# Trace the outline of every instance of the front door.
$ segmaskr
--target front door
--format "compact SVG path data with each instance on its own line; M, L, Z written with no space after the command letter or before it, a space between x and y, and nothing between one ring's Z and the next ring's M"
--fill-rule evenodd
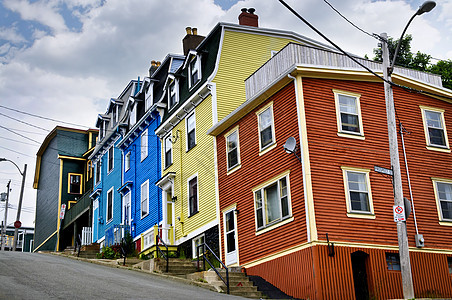
M237 234L236 227L235 208L224 213L224 226L225 246L225 250L226 256L225 255L226 266L234 264L238 262L237 255Z
M166 195L164 203L165 206L164 211L164 229L163 236L165 243L170 243L171 239L169 235L170 231L170 229L173 225L174 213L173 205L175 204L172 201L172 195L171 190L165 192Z
M366 263L368 254L362 251L357 251L353 253L352 252L351 257L353 277L354 282L355 296L356 300L368 300L369 298L368 282L367 280Z

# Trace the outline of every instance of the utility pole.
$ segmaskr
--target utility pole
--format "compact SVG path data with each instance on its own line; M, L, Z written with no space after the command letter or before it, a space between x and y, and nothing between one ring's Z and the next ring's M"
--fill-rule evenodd
M385 80L384 84L386 108L387 117L388 135L391 165L393 170L393 182L394 204L400 206L404 207L402 183L398 147L397 130L395 114L395 110L392 87L390 83L392 80L390 74L392 70L389 70L390 67L389 52L386 33L380 34L381 40L383 74ZM414 292L409 253L409 247L407 233L406 223L400 220L397 224L397 229L399 252L402 280L403 295L405 299L410 299L414 298Z
M26 176L27 166L25 163L23 172L21 172L22 177L22 181L20 195L19 200L17 213L16 222L20 221L20 217L22 204L23 198L24 188ZM15 227L13 245L13 251L16 251L17 242L18 234L18 227Z
M8 203L10 187L11 180L10 179L7 185L7 189L5 210L4 219L1 235L1 251L5 251L5 243L6 243L5 239L7 222Z

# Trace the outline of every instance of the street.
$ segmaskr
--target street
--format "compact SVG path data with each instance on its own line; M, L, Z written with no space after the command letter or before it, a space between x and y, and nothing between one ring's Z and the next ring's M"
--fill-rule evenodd
M115 268L48 254L13 252L0 252L0 299L140 299L244 299L242 298L213 292L206 289L165 278L150 273L148 274L131 270Z

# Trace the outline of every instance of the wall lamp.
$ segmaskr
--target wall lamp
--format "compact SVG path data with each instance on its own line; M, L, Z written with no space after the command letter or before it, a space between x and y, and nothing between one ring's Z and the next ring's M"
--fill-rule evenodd
M286 142L283 147L287 154L288 153L293 153L297 158L300 162L300 163L302 162L300 157L298 156L296 152L297 152L297 143L295 138L293 137L289 137L286 141Z

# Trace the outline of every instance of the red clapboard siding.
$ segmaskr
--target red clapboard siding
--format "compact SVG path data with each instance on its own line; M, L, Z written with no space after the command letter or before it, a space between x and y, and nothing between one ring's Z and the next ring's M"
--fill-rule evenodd
M217 137L217 148L219 183L219 190L220 212L231 204L237 203L238 214L237 222L240 262L242 264L285 249L306 241L306 228L301 163L293 156L284 152L283 146L287 138L293 136L299 141L296 102L293 82L285 87L265 102L245 116L233 126L225 131L225 133L239 124L239 137L241 168L227 176L225 136L221 135ZM290 186L293 222L277 228L263 234L256 235L253 188L279 174L289 170ZM277 147L259 157L259 143L256 111L266 104L273 100L273 109L275 125L275 132ZM221 232L223 230L223 217L220 213ZM222 252L224 258L224 248L222 244Z

